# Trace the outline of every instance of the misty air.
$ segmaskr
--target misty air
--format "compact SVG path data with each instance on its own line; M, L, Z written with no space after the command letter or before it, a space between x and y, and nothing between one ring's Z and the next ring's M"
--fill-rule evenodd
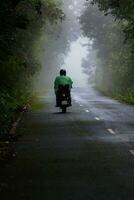
M118 200L134 200L134 77L134 5L133 0L31 0L1 0L0 11L0 61L1 65L0 70L0 199L29 200Z

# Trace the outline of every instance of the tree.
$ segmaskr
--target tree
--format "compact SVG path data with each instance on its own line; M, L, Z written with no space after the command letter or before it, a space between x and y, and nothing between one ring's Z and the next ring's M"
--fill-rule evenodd
M119 96L127 101L133 103L134 101L133 95L134 75L133 62L134 64L133 49L133 40L131 37L127 37L123 32L127 29L124 25L124 18L122 21L120 16L115 21L114 17L115 9L108 7L110 1L92 1L94 5L87 3L87 6L81 18L82 27L85 34L87 36L93 41L93 49L97 51L96 74L96 87L100 90L110 95ZM123 11L122 14L123 16Z
M58 20L62 21L63 13L58 4L53 0L1 0L0 11L0 27L2 27L0 34L0 65L1 63L0 72L0 99L1 103L0 108L0 122L1 130L0 134L7 132L15 115L14 116L15 111L21 108L26 102L30 96L30 90L32 83L33 77L40 67L38 60L34 53L35 51L35 42L41 34L43 26L47 27L47 23L51 24L56 24Z

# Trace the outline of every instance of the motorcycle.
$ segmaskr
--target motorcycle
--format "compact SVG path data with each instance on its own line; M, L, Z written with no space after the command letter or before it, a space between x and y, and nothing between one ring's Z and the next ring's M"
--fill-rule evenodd
M59 95L59 106L62 111L62 113L66 113L67 109L67 107L70 107L71 105L71 98L70 94L69 85L65 85L65 86L60 85L59 88L59 93L58 91Z

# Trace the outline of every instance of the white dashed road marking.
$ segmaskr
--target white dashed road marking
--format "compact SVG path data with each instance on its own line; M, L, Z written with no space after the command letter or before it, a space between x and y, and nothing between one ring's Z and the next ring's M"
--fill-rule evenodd
M110 133L115 135L116 134L114 130L112 129L107 129L109 133L110 131Z
M95 118L98 122L100 119L99 117L95 117Z
M84 106L80 104L80 107Z
M91 111L88 110L84 110L88 113Z
M129 150L129 151L134 157L134 150Z

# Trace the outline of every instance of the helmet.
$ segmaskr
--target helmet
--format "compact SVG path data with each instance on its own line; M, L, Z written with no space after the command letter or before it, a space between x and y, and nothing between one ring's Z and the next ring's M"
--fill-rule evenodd
M62 69L60 71L60 75L62 75L66 76L66 70Z

